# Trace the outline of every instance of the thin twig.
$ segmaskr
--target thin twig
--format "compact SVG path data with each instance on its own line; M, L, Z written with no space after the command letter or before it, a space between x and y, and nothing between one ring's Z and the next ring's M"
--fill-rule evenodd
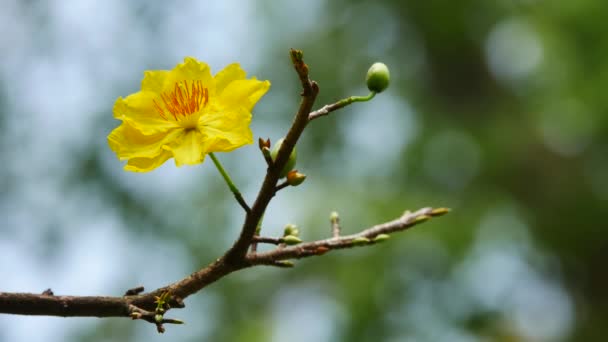
M289 185L288 181L285 181L275 187L275 192L277 192L289 186L290 184Z
M337 238L340 236L341 227L340 225L340 221L338 213L334 211L330 215L330 221L331 225L332 237Z
M279 238L266 237L258 236L254 236L253 242L272 244L277 245L281 243L281 242Z
M144 310L133 305L129 305L129 316L134 320L140 319L156 325L158 333L164 333L165 331L163 324L185 324L182 320L164 317L164 315L160 315L156 312Z
M406 230L433 217L442 215L447 213L447 209L443 208L436 209L430 208L423 208L413 213L407 212L398 219L371 227L364 230L359 233L336 238L334 237L327 239L304 243L279 249L278 248L268 252L253 254L247 256L247 261L254 265L263 264L274 264L277 260L296 259L303 258L323 254L331 250L348 248L375 244L374 238L382 234L388 234Z

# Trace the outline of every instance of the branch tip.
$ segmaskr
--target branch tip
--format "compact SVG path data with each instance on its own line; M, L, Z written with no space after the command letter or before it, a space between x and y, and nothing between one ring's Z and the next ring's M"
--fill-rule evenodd
M141 294L144 290L144 286L138 286L127 290L124 295L125 296L132 296Z
M429 214L431 216L436 217L444 215L450 212L451 210L451 209L441 207L443 208L436 208L432 210L431 211Z
M42 295L49 296L54 296L54 294L51 288L49 288L45 290L42 293Z
M332 236L335 238L339 237L341 229L340 224L339 214L335 211L332 211L330 215L330 220L332 232Z

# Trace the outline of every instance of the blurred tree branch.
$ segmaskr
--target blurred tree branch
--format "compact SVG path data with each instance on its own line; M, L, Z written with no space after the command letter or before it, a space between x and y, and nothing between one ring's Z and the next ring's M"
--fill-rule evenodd
M388 234L406 230L433 217L443 215L449 211L444 208L424 208L412 213L408 211L399 218L367 228L356 234L341 236L337 213L332 213L330 230L332 237L327 239L303 243L297 238L289 240L292 245L287 246L285 238L259 237L256 232L268 205L279 189L280 174L305 127L311 121L354 102L350 97L315 111L311 111L319 90L317 83L309 79L308 67L303 60L301 51L291 49L290 53L292 61L302 85L302 100L291 127L286 136L274 161L265 157L268 167L264 181L253 204L250 208L243 200L239 202L246 212L245 218L239 237L225 254L207 266L170 285L145 293L143 286L128 290L123 297L91 296L56 296L49 289L41 294L0 292L0 313L28 315L38 315L72 317L130 317L134 319L140 319L156 324L158 331L163 332L165 323L180 324L181 321L164 317L165 312L173 308L183 308L185 298L199 291L208 285L235 271L258 265L269 265L281 267L292 267L293 263L288 259L298 259L325 254L331 250L373 245L389 238ZM278 245L274 250L259 253L249 247L257 243L270 243Z

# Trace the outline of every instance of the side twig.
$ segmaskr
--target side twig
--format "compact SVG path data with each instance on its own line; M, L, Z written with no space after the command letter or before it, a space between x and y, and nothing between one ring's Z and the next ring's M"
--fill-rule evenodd
M386 239L376 239L381 235L404 231L433 217L444 215L448 212L448 209L442 208L435 209L431 208L424 208L412 213L407 212L399 218L392 221L380 224L366 229L356 234L349 235L310 242L282 248L278 248L268 252L253 254L249 254L247 257L248 262L254 265L267 264L273 264L280 260L293 259L297 259L324 254L332 250L372 245Z
M332 237L337 238L340 236L341 227L340 225L340 221L338 213L334 211L334 212L331 213L330 218Z
M254 242L272 244L277 245L281 243L280 239L279 238L267 237L258 236L254 236Z

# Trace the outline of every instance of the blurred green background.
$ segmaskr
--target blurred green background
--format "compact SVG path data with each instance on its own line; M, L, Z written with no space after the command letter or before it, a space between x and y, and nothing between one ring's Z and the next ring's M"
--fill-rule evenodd
M287 57L289 47L302 48L312 76L322 88L316 107L350 95L365 95L364 73L374 61L383 61L391 68L392 86L369 103L356 104L312 123L300 140L298 169L308 175L305 185L279 193L266 216L265 235L278 236L286 223L298 224L306 241L329 236L328 214L333 210L340 212L344 231L350 233L424 206L449 206L454 212L394 237L381 246L336 252L300 261L290 270L258 267L233 274L186 300L187 308L170 312L188 325L170 327L160 336L151 325L118 318L106 319L0 316L0 341L526 341L599 341L608 336L608 237L605 217L608 212L608 63L608 2L596 0L328 1L190 1L168 2L126 1L0 1L0 151L3 161L0 170L0 266L2 291L41 292L50 286L56 294L118 295L140 283L150 290L176 280L216 259L236 238L243 214L211 163L177 169L171 161L152 173L128 174L107 146L106 135L119 124L110 114L115 99L137 91L145 69L170 69L188 55L207 61L215 72L236 60L252 75L272 81L271 90L254 109L253 135L279 139L289 126L299 100L299 83ZM254 145L219 156L249 201L253 201L265 170L263 159Z

